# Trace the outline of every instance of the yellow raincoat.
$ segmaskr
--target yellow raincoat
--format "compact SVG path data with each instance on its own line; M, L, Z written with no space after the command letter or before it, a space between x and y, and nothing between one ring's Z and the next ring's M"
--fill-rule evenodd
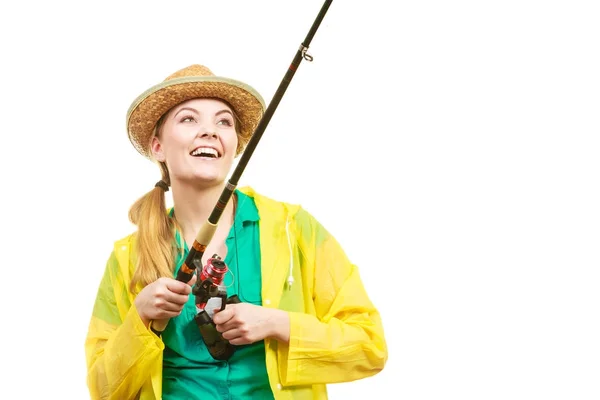
M383 369L388 357L381 318L364 289L357 267L350 262L336 240L307 212L299 206L275 201L259 194L249 187L239 190L254 198L260 217L260 236L263 306L285 310L290 314L290 344L284 344L272 339L265 339L266 363L270 384L276 400L327 399L326 384L352 381L374 375ZM164 346L161 339L144 326L133 304L134 299L128 288L135 264L134 243L136 239L133 234L116 242L98 291L85 345L88 373L87 381L92 399L140 400L161 399L162 375L162 353Z

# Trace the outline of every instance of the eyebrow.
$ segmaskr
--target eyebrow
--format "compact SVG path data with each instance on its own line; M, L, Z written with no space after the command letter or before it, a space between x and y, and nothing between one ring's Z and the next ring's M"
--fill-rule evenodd
M177 115L183 111L191 111L197 114L201 114L195 109L190 107L183 107L175 113L173 117L175 118ZM226 109L223 109L214 114L217 116L224 113L229 113L233 118L233 116L232 112Z
M233 116L232 112L226 109L224 109L219 111L214 115L217 116L224 113L229 113L233 118Z

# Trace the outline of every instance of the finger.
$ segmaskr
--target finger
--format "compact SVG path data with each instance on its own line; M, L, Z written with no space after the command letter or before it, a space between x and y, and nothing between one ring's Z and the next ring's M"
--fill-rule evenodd
M169 312L174 312L178 313L183 309L183 305L177 304L162 300L157 300L154 305L157 310L159 310Z
M227 331L236 328L230 324L219 324L215 323L215 328L218 332L223 333ZM213 320L214 322L214 318L213 316Z
M247 324L232 320L230 320L224 324L216 326L217 331L221 332L226 339L232 339L236 337L241 336L248 335L250 331Z
M243 345L248 345L253 343L251 340L243 338L244 337L240 337L235 339L229 340L229 342L230 344L238 346Z
M185 295L187 295L191 293L191 286L186 283L178 281L174 279L170 279L166 281L166 286L169 291L180 294Z
M242 332L238 329L232 329L221 332L223 338L229 341L234 340L243 336Z
M231 345L246 345L254 343L257 339L255 339L248 335L240 335L238 336L233 337L235 338L227 339Z
M224 310L216 309L214 310L213 321L216 325L224 324L228 321L232 319L235 314L235 310L233 307L227 306Z
M196 283L197 279L197 274L194 274L191 279L186 283L190 286L192 286Z
M227 321L223 323L219 324L216 324L216 327L217 331L221 332L221 333L233 330L240 329L241 329L242 325L243 325L241 321L239 321L235 318L232 318Z
M169 319L174 318L180 315L182 311L167 311L162 309L158 309L152 319L156 320L161 319Z
M178 305L183 305L187 303L189 299L189 295L185 295L167 291L167 292L162 295L161 298L163 298L166 302L171 303Z

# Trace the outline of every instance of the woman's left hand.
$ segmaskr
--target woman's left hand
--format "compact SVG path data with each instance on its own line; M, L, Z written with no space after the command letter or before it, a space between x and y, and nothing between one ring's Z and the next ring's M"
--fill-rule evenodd
M289 316L285 311L263 307L247 303L228 304L223 311L216 310L213 318L217 331L221 332L224 339L227 339L232 345L241 345L250 344L271 337L281 341L289 342Z

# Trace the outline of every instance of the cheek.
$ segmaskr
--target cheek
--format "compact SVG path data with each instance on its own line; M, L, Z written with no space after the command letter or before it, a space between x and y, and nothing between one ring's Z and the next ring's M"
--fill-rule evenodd
M175 131L164 141L163 150L165 154L169 157L174 158L180 156L180 154L188 151L189 144L190 142L189 135L186 135L180 131Z
M234 151L235 152L237 148L239 140L237 133L230 138L230 149L231 147Z
M187 160L186 156L187 154L186 150L179 146L177 147L169 147L168 149L164 149L164 153L163 156L167 165L172 168L177 168L178 165L183 165Z
M226 157L228 158L232 157L232 153L233 153L233 157L235 157L238 142L237 135L233 135L228 132L226 133L228 134L223 134L220 139L222 145L227 155Z

